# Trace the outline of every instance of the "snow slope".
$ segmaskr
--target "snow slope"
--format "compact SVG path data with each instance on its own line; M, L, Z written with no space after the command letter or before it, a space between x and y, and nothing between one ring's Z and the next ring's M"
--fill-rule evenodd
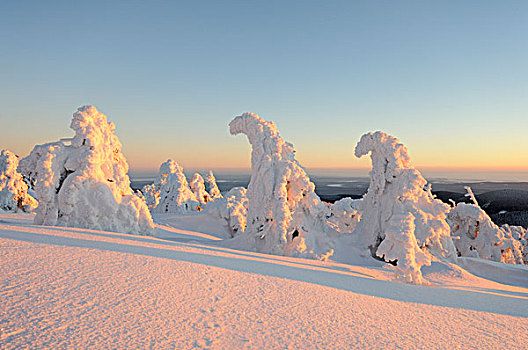
M34 226L32 214L0 214L0 348L175 348L179 349L200 348L218 349L231 348L302 349L331 348L411 348L445 349L452 348L523 348L528 344L528 267L508 265L469 258L460 261L472 274L454 265L435 263L422 269L424 276L433 286L419 286L393 282L391 269L374 264L352 265L334 261L320 261L233 250L221 246L220 240L230 235L224 221L202 213L183 216L168 214L154 217L157 224L154 237L123 234L74 228Z

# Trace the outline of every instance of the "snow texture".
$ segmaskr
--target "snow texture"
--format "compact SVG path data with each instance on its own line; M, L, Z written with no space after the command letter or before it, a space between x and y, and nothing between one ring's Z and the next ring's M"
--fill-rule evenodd
M493 223L490 217L476 204L458 203L456 207L452 209L448 216L452 231L453 240L459 255L463 257L477 257L483 259L512 264L523 264L526 259L526 251L523 258L523 245L526 241L526 232L523 228L507 225L500 227Z
M246 247L262 252L281 255L314 257L324 259L333 254L333 244L328 236L325 221L330 214L328 207L324 205L314 191L315 186L295 158L293 145L285 141L280 135L275 124L264 120L255 114L246 113L233 119L229 125L231 134L246 134L252 147L251 160L251 178L247 189L248 207L247 227L244 234Z
M28 186L24 181L22 175L17 170L19 159L15 154L7 150L2 150L0 153L0 210L7 211L16 211L20 210L26 212L32 211L37 207L38 203L28 192Z
M445 219L450 207L434 198L429 187L426 187L427 182L412 164L407 149L398 139L379 131L363 135L355 148L355 156L360 157L371 153L372 166L369 189L363 200L361 211L362 215L357 227L359 236L358 243L363 252L370 250L372 255L397 264L399 276L408 282L421 283L422 279L420 271L421 266L430 264L431 256L452 261L457 257L450 235L450 227Z
M101 349L378 349L521 349L528 345L528 266L506 264L471 258L458 259L472 274L453 264L434 262L423 271L425 277L436 284L426 288L391 281L391 272L368 264L371 258L358 264L275 256L220 247L201 232L219 232L218 221L213 219L204 226L204 214L174 216L174 220L165 227L157 226L154 236L138 236L90 230L33 226L31 214L0 213L0 344L4 349L61 349L78 348ZM185 220L187 230L166 230L180 225L179 220ZM192 242L179 239L183 231Z
M84 106L75 111L70 127L76 132L72 139L63 139L57 142L35 146L30 155L20 161L19 169L33 184L39 200L35 224L77 227L138 234L151 234L154 225L146 204L132 192L128 175L128 165L121 151L121 145L114 132L115 126L93 106Z
M243 187L235 187L230 190L221 198L216 199L207 206L207 212L215 216L225 220L231 231L231 236L233 237L245 231L246 225L248 205L247 190Z
M151 188L144 190L149 193L149 199L153 196L159 196L159 200L157 200L157 204L152 207L152 213L182 213L196 211L200 210L200 204L195 193L191 189L181 166L173 160L169 159L160 166L159 175L154 184L154 194L150 194ZM148 203L151 204L156 201L147 199ZM203 187L203 178L201 183Z

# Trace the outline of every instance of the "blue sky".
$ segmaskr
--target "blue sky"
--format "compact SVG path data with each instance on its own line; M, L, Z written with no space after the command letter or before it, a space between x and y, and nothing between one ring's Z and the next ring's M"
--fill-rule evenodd
M528 169L528 44L528 3L523 1L372 1L158 2L113 2L3 1L0 12L0 148L9 148L24 157L34 145L72 135L69 125L72 113L81 105L94 104L113 121L132 169L154 169L169 157L190 168L224 168L249 166L250 147L243 136L230 137L227 125L233 117L249 110L277 123L282 135L296 146L298 160L308 168L349 168L368 167L368 161L355 159L352 149L363 133L380 129L396 136L407 145L416 166L426 168Z

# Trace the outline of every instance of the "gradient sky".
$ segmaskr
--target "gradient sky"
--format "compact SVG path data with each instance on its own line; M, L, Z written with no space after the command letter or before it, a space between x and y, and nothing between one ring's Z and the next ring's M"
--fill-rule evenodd
M72 114L80 105L94 104L113 121L132 169L155 169L169 156L187 168L238 168L249 167L250 148L244 136L230 137L227 124L235 116L249 110L277 123L283 137L294 144L301 164L309 168L368 168L368 159L356 160L352 151L363 132L382 130L398 137L409 149L414 162L420 168L528 170L528 1L221 1L170 2L148 1L3 1L0 6L0 149L7 148L25 157L34 145L73 135L69 127Z

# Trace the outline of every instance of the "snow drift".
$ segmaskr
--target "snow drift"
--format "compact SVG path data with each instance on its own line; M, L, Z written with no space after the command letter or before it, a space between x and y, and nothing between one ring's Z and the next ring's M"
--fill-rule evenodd
M229 125L231 134L246 134L252 147L251 160L251 177L247 191L248 203L247 226L244 235L246 248L255 249L262 252L283 255L294 255L325 258L333 253L333 245L326 232L325 218L330 215L328 207L324 205L314 191L315 186L310 180L304 170L295 158L293 145L285 141L280 135L275 124L264 120L255 114L246 113L233 119Z
M34 210L37 207L38 203L28 192L28 186L24 181L22 175L17 170L19 162L18 156L7 150L2 150L0 153L0 210L7 211L14 211L21 210L27 212Z
M396 263L399 276L409 282L422 283L421 265L429 265L432 257L454 261L457 255L450 236L450 228L446 220L450 207L434 197L429 187L425 187L427 182L412 165L407 149L398 139L385 133L379 131L363 135L355 148L355 156L360 157L370 152L372 163L369 188L363 200L361 211L362 215L357 227L359 246L364 251L370 250L371 254L388 262Z
M72 139L63 139L57 142L35 146L30 155L20 161L19 169L33 184L39 200L35 224L67 226L139 234L150 234L155 226L145 203L131 191L128 174L128 164L121 151L121 145L114 131L115 127L113 123L107 121L107 117L92 106L84 106L75 111L70 127L76 132Z

